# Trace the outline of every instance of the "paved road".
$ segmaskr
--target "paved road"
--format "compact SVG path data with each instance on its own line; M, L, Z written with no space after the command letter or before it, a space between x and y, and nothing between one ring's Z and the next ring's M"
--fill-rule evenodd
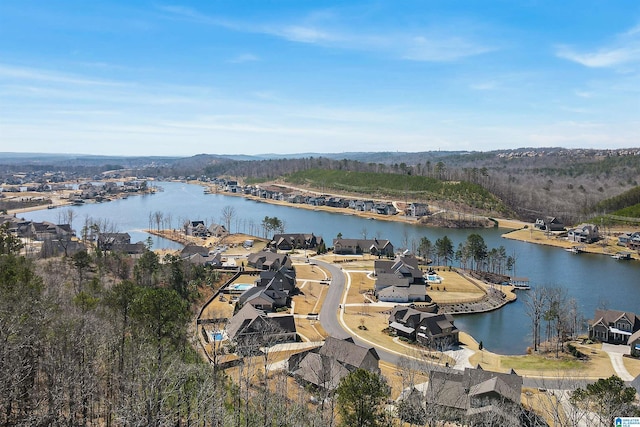
M402 356L411 357L406 355L377 346L373 343L361 339L357 336L353 336L341 326L340 315L344 305L341 300L346 284L345 274L339 266L314 259L316 264L330 272L331 280L324 302L320 311L319 319L322 326L329 335L343 339L352 337L357 344L368 347L374 347L382 360L394 364L398 364ZM578 387L583 387L596 380L581 378L565 378L557 379L541 377L523 377L523 385L526 387L538 388L552 390L572 390ZM432 364L431 368L437 370L447 370L453 368L446 368L436 364ZM458 368L463 368L466 366L461 366Z
M328 270L331 276L331 280L328 291L321 309L319 319L322 326L328 334L341 339L352 337L355 343L367 347L374 347L379 355L381 360L398 365L402 357L412 358L411 356L377 346L374 343L363 340L356 335L352 335L341 326L340 317L344 308L344 301L341 301L342 295L346 285L345 274L339 266L324 262L315 260L316 264ZM430 369L437 370L446 370L450 369L434 363L429 363ZM427 361L419 360L423 363L428 363Z

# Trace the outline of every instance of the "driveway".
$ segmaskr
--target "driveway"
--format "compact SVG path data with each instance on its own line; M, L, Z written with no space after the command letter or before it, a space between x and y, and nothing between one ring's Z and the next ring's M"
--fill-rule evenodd
M624 381L633 381L634 377L628 372L624 364L623 358L625 354L630 354L630 347L625 345L615 345L604 343L602 345L602 350L606 352L610 359L617 376L621 378Z

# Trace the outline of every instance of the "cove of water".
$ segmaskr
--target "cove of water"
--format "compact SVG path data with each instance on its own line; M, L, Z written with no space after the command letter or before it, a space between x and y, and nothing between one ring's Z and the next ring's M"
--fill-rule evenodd
M133 243L150 237L144 230L157 225L152 213L161 212L165 218L160 228L179 228L187 220L204 220L207 225L213 222L222 223L222 209L230 205L235 211L230 231L262 236L260 224L265 216L277 217L283 221L287 233L304 232L322 236L329 246L339 232L346 238L388 238L397 249L406 243L410 249L423 237L427 237L433 242L446 234L454 243L454 248L471 233L481 234L488 248L504 246L508 254L517 257L515 276L528 277L532 286L550 286L566 288L568 296L576 299L582 315L587 319L592 318L597 307L640 313L640 261L621 262L604 255L583 254L573 255L561 249L505 239L500 236L509 230L497 229L464 230L433 228L397 222L369 220L352 215L346 215L257 202L240 197L221 194L205 194L201 186L172 182L156 183L165 190L152 195L131 196L124 200L30 212L18 215L28 220L59 222L65 209L74 210L73 228L79 232L87 219L108 221L115 231L131 233ZM458 315L455 319L456 325L479 341L490 351L506 354L523 354L531 342L530 321L524 312L525 291L519 291L519 300L493 312L473 315ZM153 248L179 249L181 245L152 235Z

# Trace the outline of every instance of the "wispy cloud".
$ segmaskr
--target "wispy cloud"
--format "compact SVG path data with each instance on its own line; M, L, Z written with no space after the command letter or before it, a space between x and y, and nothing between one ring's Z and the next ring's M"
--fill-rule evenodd
M234 21L214 16L207 15L193 9L179 6L161 6L161 10L171 15L197 23L221 27L235 31L268 35L293 42L309 44L344 50L375 52L403 60L433 62L447 62L487 53L498 49L497 44L483 41L479 34L472 34L473 30L467 30L466 34L456 25L451 26L455 31L448 29L443 25L414 30L382 32L378 29L356 28L357 24L345 25L335 12L329 13L312 12L294 22L279 22L253 23Z
M260 58L259 57L253 54L248 53L244 53L236 56L230 59L228 62L232 63L241 64L239 63L255 62L260 60Z
M123 83L114 81L94 79L88 79L81 77L48 70L19 67L4 64L0 64L0 78L37 81L56 83L70 84L88 86L123 86Z
M597 68L616 67L636 63L640 63L640 24L623 33L617 35L613 41L607 45L591 50L579 50L574 47L565 45L561 45L556 48L556 55L561 58L576 62L587 67Z

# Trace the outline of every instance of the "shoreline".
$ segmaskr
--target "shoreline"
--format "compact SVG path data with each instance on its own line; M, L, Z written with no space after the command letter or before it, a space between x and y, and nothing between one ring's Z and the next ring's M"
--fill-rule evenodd
M392 215L385 215L369 212L357 211L351 208L339 208L327 206L316 206L299 203L293 203L277 200L261 198L256 196L240 193L234 193L222 191L217 191L217 187L201 182L187 182L202 186L207 194L218 194L229 196L240 197L260 203L267 203L282 206L332 213L336 213L351 216L357 216L365 219L400 222L434 228L448 228L427 223L421 221L421 217L410 217L398 214ZM497 222L497 228L503 228L511 230L515 230L530 224L515 219L491 218ZM304 194L325 194L331 196L347 198L353 199L359 197L352 195L346 195L331 193L321 193L315 190L305 189L277 184L272 185L274 186L291 189ZM492 223L490 217L478 214L471 217L481 218L488 223ZM494 226L474 227L459 227L459 229L467 229L490 228L495 227ZM457 211L441 211L437 213L452 214L457 214ZM379 201L389 201L389 199L378 199L366 198ZM394 205L405 202L391 201Z
M530 226L529 228L522 228L504 233L501 237L508 239L515 240L527 243L547 246L567 250L575 246L579 246L584 247L583 253L598 255L612 256L617 252L629 252L631 255L631 260L640 260L640 254L622 246L618 246L616 241L610 241L616 238L615 235L604 235L603 240L598 242L588 244L570 241L559 237L555 235L549 236L543 231L534 228ZM625 231L638 231L639 227L627 227ZM620 229L613 232L621 231Z

